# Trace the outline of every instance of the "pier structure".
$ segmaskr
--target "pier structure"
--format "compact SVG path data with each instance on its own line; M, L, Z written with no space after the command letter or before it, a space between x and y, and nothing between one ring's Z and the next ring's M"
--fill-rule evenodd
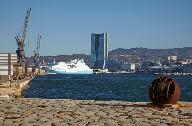
M34 72L26 60L24 48L27 35L28 28L30 19L31 11L31 7L28 11L27 9L26 15L24 20L23 29L22 33L19 33L15 36L17 47L16 53L0 53L0 97L5 96L10 97L8 96L12 96L16 97L21 94L21 93L24 88L32 79L35 75Z

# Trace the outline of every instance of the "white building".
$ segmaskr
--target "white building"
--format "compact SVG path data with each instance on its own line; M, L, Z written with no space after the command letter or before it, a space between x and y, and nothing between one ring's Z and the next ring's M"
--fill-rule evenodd
M0 82L7 82L11 80L11 76L13 75L13 65L17 63L17 54L15 53L0 53Z
M177 60L177 56L168 56L168 61L176 61Z
M188 64L192 64L192 59L186 59L180 62L182 63L180 64L184 65Z

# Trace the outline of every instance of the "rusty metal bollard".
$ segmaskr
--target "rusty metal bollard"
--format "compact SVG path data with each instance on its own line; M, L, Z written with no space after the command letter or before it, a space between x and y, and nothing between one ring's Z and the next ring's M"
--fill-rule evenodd
M171 79L170 77L166 76L162 76L152 81L150 86L149 87L149 97L154 104L158 106L163 106L165 104L176 104L180 97L180 88L178 84L177 85L176 81Z

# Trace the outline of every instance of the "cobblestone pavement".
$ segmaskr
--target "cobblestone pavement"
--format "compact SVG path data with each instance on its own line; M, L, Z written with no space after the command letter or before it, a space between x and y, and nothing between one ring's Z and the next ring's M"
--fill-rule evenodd
M75 100L39 99L14 98L13 98L0 98L0 125L11 126L20 126L24 125L34 126L38 125L53 126L66 126L70 125L79 126L115 126L119 125L126 126L143 126L154 125L161 126L172 125L174 126L181 125L185 126L192 125L192 103L186 102L179 102L186 107L174 108L172 107L158 108L148 103L141 102L133 103L135 102L112 101L105 101L83 100Z

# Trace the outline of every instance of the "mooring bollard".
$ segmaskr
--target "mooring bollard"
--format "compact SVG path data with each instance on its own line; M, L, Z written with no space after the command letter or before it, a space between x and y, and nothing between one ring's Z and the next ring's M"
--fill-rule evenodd
M178 84L177 85L176 81L167 76L162 76L152 81L150 86L149 87L149 97L152 102L156 105L159 106L163 106L165 104L176 104L180 97L180 88Z

